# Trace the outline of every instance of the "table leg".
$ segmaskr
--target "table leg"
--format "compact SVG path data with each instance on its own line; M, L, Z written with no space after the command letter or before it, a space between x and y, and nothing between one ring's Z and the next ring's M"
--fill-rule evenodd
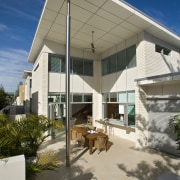
M108 140L107 140L105 145L106 149L106 153L108 149Z
M89 140L89 154L92 154L93 141L91 140Z

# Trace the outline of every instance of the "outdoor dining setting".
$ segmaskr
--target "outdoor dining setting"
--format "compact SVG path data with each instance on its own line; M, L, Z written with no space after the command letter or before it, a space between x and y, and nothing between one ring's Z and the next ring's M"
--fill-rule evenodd
M71 141L74 141L77 146L86 147L88 147L90 156L92 153L93 155L93 147L99 151L99 153L103 150L107 151L108 149L108 139L109 139L108 135L104 133L104 129L98 128L94 127L96 126L88 125L75 125L75 126L71 128L70 133L70 137Z

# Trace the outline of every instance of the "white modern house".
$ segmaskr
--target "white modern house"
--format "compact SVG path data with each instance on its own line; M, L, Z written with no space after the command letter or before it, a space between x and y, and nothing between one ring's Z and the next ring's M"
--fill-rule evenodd
M169 118L174 114L179 113L180 109L180 38L179 36L122 0L71 0L71 36L70 40L71 44L70 54L71 58L70 67L70 84L71 116L73 117L79 113L91 115L95 126L104 127L109 134L119 136L130 140L136 142L137 146L150 146L171 153L176 154L174 137L169 130L168 126ZM27 62L34 64L32 71L32 81L31 94L32 98L31 109L33 113L42 114L49 116L49 105L53 103L58 117L62 118L66 116L65 111L65 87L66 25L67 5L65 0L46 0L33 41ZM108 119L108 124L105 120Z
M25 100L24 105L24 109L26 114L29 114L31 111L31 105L32 97L31 93L32 81L32 72L27 70L24 70L23 74L22 78L23 77L24 80L25 78L24 87L24 102Z

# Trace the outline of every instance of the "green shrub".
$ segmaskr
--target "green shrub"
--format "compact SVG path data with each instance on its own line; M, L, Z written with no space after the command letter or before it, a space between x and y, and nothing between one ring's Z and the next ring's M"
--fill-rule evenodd
M26 166L27 178L30 179L38 172L42 172L42 170L51 170L57 167L56 159L54 155L49 153L50 154L47 153L43 156L38 155L37 153L40 146L49 135L48 133L47 133L50 127L57 128L59 129L64 127L60 123L52 121L49 121L45 116L41 115L40 116L32 115L28 116L28 117L13 121L9 121L7 116L2 114L0 114L0 158L2 158L19 155L24 154L25 156L26 162ZM36 160L32 162L32 158Z
M180 150L180 114L177 114L173 116L170 120L169 124L170 126L173 130L176 135L177 139L176 137L177 150Z
M42 171L49 170L56 170L59 166L60 168L59 162L59 158L57 154L58 153L56 153L52 151L53 152L47 152L39 154L38 154L36 159L32 161L27 162L26 167L27 165L26 172L26 176L28 180L34 179L34 177L38 174L36 173L41 173Z
M6 119L6 116L1 116L0 119L0 155L4 157L13 156L17 155L24 154L26 159L28 159L28 157L36 156L38 148L48 135L45 135L45 132L48 130L49 120L43 116L39 116L31 115L29 117L14 121L10 122Z

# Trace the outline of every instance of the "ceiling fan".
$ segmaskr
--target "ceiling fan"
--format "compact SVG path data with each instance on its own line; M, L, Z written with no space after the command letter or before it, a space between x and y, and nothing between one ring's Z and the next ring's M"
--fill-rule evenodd
M95 47L94 42L94 31L91 31L92 35L92 40L90 44L90 47L89 48L85 48L83 49L91 50L93 54L94 53L95 53L97 48ZM98 49L99 49L99 48L98 47Z
M92 31L92 36L91 49L93 53L95 53L95 49L93 37L94 35L94 31Z

